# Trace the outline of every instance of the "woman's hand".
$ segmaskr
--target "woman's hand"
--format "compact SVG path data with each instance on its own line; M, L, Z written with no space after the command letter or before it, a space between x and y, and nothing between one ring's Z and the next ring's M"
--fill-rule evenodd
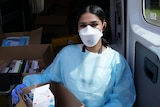
M16 93L22 94L22 88L28 87L24 84L20 84L16 86L12 91L11 96L12 94L13 103L16 104L19 102L18 94Z

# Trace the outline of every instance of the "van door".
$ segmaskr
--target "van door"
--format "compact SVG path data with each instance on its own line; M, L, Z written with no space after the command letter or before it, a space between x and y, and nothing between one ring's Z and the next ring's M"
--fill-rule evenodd
M111 28L112 38L112 42L111 47L118 51L122 54L125 55L125 33L124 35L125 27L125 21L124 23L125 18L124 16L125 8L124 4L125 0L110 0L110 18Z
M127 48L126 49L127 54L127 59L130 65L134 75L134 78L137 96L136 101L134 107L159 107L160 103L160 0L128 0L127 3L127 28L126 33L127 39L126 43Z

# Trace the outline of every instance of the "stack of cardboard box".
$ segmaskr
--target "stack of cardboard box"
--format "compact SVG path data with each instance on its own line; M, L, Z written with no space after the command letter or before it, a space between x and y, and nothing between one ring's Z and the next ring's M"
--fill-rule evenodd
M11 91L14 87L16 84L21 83L21 79L23 75L26 75L26 73L3 73L3 70L9 65L11 61L16 60L34 60L38 61L38 63L41 69L45 69L52 61L53 60L53 56L52 45L50 44L41 44L42 28L38 28L36 29L31 31L23 32L13 32L3 33L1 29L0 30L0 44L2 44L3 39L7 38L8 37L15 37L28 36L30 37L29 42L29 44L25 46L0 46L0 105L7 107L11 105L11 96L10 98Z
M44 0L44 10L40 13L35 16L35 26L40 27L40 26L43 27L43 33L46 34L51 34L58 36L68 35L69 33L69 24L68 20L69 20L68 18L70 10L70 0L60 0L62 1L56 0Z
M0 63L1 61L0 68L0 80L4 82L0 82L0 91L7 91L10 87L10 85L19 83L21 81L19 81L22 74L18 73L3 73L3 70L12 62L10 61L17 60L37 60L39 64L40 67L43 68L47 67L51 62L53 60L53 56L52 45L50 44L40 44L41 42L42 28L39 28L34 30L26 32L14 32L6 33L0 32L0 43L2 43L3 39L5 39L7 37L15 37L28 36L30 37L29 42L29 44L25 46L0 46Z

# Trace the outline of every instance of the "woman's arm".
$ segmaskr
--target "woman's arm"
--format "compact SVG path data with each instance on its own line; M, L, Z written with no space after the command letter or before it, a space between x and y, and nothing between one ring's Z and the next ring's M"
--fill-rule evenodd
M131 71L128 64L124 58L122 56L118 62L117 64L117 61L115 66L116 66L114 70L115 76L115 82L112 93L109 96L109 101L102 107L132 107L135 101L136 96L135 89L134 85L133 78Z
M51 81L60 82L61 82L60 69L61 65L60 64L60 60L61 56L60 58L60 53L59 53L52 63L44 70L44 72L38 74L34 74L28 75L23 78L23 84L27 84L25 85L29 86L40 84L43 84Z

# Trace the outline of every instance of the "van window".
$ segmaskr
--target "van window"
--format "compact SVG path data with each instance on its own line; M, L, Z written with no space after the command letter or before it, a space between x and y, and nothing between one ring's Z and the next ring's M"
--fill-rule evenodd
M147 22L157 26L160 26L160 0L143 0L143 15L144 17Z

